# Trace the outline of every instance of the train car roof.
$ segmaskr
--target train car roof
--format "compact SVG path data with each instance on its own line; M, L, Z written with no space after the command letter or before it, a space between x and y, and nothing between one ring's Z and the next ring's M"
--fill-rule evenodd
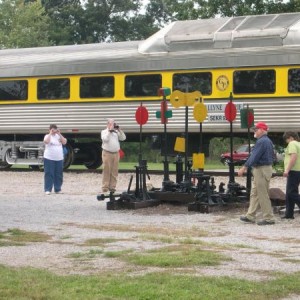
M120 72L149 71L179 69L208 68L219 68L229 67L290 64L299 64L299 48L294 47L300 44L300 13L232 17L183 21L177 21L168 25L146 40L142 41L60 46L0 50L0 77L15 77L48 76L71 74L83 74Z
M286 14L278 14L230 17L211 19L205 19L185 21L176 21L158 32L141 44L139 47L140 52L144 53L163 52L170 52L192 50L228 48L264 47L273 46L278 46L300 44L300 37L299 33L300 25L300 13L290 13Z

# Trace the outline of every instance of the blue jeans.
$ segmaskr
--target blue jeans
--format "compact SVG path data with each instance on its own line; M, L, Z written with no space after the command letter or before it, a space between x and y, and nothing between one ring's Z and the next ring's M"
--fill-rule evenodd
M44 188L45 192L47 191L51 192L54 185L54 191L57 192L61 191L61 187L63 182L63 160L57 161L49 160L45 158L44 159Z

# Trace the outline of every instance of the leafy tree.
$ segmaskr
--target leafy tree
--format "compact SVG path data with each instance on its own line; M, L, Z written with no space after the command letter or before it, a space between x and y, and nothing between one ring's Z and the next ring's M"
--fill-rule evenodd
M163 27L165 23L166 24L177 19L175 15L177 10L178 5L178 1L166 0L150 0L149 4L146 7L146 15L149 19L149 21L159 27Z
M39 1L25 4L23 0L2 0L0 3L0 48L18 48L42 46L51 45L48 34L48 25L49 19L45 14L45 12Z
M291 0L285 3L281 3L284 1L275 1L274 5L270 6L270 10L273 9L277 12L299 12L300 10L300 0ZM280 3L277 3L278 2Z
M125 39L123 38L126 37L126 40L142 40L146 39L153 34L157 32L160 28L160 27L155 24L153 19L151 16L147 15L143 15L139 14L130 19L128 23L128 31L124 32L122 36L116 36L116 40L120 41Z
M300 10L300 0L293 0L289 1L279 0L150 0L150 2L147 6L146 11L147 16L151 17L153 23L161 27L162 27L166 24L176 20L189 20L202 18L213 18L215 17L253 15L273 13L296 12Z
M266 1L262 0L222 0L224 1L216 0L212 0L206 3L208 8L207 10L209 15L214 16L220 15L223 16L240 16L245 15L264 14L266 11Z
M84 31L83 38L84 36L84 42L89 43L108 41L120 41L129 40L129 37L134 39L131 29L136 29L133 22L136 18L136 11L138 11L141 5L140 0L87 0L84 6L84 17L81 24Z
M81 28L82 26L81 22L84 17L84 13L82 5L80 0L42 0L42 4L46 11L51 21L50 22L49 34L55 45L59 45L76 44L82 43L83 39L81 32Z
M150 25L151 21L148 16L137 14L137 12L141 6L141 0L88 0L84 1L76 0L42 0L42 3L47 13L51 19L50 36L56 45L69 44L92 43L129 40L144 39L153 33L158 30Z

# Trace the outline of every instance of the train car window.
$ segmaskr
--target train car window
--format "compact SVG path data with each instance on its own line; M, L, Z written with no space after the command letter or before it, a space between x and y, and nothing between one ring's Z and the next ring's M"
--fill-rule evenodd
M42 79L38 80L38 85L37 96L39 100L52 100L69 99L70 95L70 80L67 78L59 78L57 79Z
M288 74L288 91L291 93L299 93L300 91L300 69L289 69Z
M173 90L179 90L183 92L190 92L199 91L204 95L210 95L212 92L212 74L209 72L200 72L202 73L196 72L198 73L177 73L173 75Z
M7 81L0 81L0 101L19 100L27 100L28 98L28 81L26 80L11 80Z
M260 94L275 93L275 89L276 75L275 70L244 70L240 71L235 71L233 75L233 90L235 94Z
M154 74L150 75L130 75L125 77L125 96L128 97L140 97L157 96L158 94L158 89L162 87L162 76L159 74Z
M80 97L83 98L97 98L110 97L114 97L114 79L113 75L108 77L82 77L80 80Z

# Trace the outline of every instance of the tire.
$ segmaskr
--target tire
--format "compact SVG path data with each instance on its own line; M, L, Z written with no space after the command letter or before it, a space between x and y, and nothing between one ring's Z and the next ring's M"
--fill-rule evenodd
M65 146L67 150L66 152L67 152L65 156L64 157L64 170L68 169L73 162L74 160L74 151L71 145L70 144L66 144Z
M220 161L225 165L228 166L230 162L230 159L228 158L224 158Z
M7 150L4 156L4 161L1 161L0 164L0 169L3 170L8 169L12 167L12 165L7 162L6 157L8 154L9 156L10 150Z
M12 167L12 165L7 163L8 162L0 162L0 170L3 170L8 169Z
M85 150L88 154L89 160L84 162L85 167L88 169L95 169L99 168L102 164L101 149L101 147L97 144L89 144L85 149Z

